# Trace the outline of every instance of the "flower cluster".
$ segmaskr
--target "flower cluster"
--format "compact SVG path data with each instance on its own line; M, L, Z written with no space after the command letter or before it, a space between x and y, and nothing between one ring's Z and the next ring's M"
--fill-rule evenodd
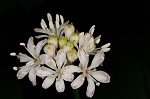
M110 81L110 77L106 72L99 70L95 69L103 63L105 56L105 52L107 52L110 50L109 45L110 47L110 43L108 43L98 48L96 48L97 44L99 44L101 37L101 35L97 36L99 37L94 38L93 35L95 29L95 25L93 25L87 33L81 32L76 32L74 25L69 23L69 21L64 22L64 19L62 15L60 15L56 14L55 23L54 22L51 16L48 12L47 16L49 25L47 26L45 21L42 19L40 25L41 23L41 28L34 28L35 32L44 34L36 36L34 37L41 40L35 46L34 42L34 38L30 37L27 43L27 45L26 46L24 42L19 44L24 47L29 53L33 57L29 57L28 55L21 53L17 54L14 52L9 54L12 56L17 56L17 57L20 61L25 63L25 65L20 67L13 67L14 70L18 71L17 74L17 79L21 79L27 75L34 86L37 84L36 79L36 77L40 77L44 80L41 86L45 89L49 88L54 82L55 84L56 90L59 92L64 92L65 88L65 81L71 82L71 86L73 89L77 89L81 87L86 79L88 82L88 84L86 92L87 97L91 98L94 94L95 90L95 85L99 86L101 82L102 83L109 83ZM91 63L89 65L89 58L91 55L95 55ZM75 72L76 73L80 75L79 76L75 78L74 77ZM78 60L79 60L79 64L77 65L73 64Z

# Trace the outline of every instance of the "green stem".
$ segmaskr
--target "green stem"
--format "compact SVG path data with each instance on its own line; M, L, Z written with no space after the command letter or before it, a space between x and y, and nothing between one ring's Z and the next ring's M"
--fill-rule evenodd
M73 89L73 91L75 99L80 99L80 95L79 94L78 89Z

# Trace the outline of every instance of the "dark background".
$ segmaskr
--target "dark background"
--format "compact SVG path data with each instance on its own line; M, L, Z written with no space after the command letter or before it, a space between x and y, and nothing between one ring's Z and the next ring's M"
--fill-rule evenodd
M44 90L41 86L41 79L37 79L38 81L38 86L33 87L27 76L21 80L16 79L16 71L13 71L12 66L21 66L17 59L9 56L9 52L22 52L27 53L23 48L19 46L19 42L27 42L28 38L36 34L33 29L40 26L40 21L43 17L46 21L46 15L49 11L54 19L56 14L60 14L64 16L65 21L70 20L79 31L88 32L91 26L95 24L96 26L94 34L95 37L101 34L102 36L102 40L99 46L109 42L111 43L111 51L106 54L106 58L104 62L104 67L98 68L105 71L111 76L111 82L108 84L102 84L98 87L97 87L94 95L92 99L150 99L150 61L149 63L150 55L150 46L149 42L150 24L150 2L142 0L141 1L123 0L116 1L112 0L90 1L82 1L84 2L73 0L75 1L62 1L50 0L46 1L42 0L0 0L0 58L0 99L34 99L38 98L45 99L73 99L73 94L72 90L69 86L69 82L66 86L67 87L64 93L58 93L56 90L54 85L49 88L50 89ZM82 99L87 99L85 94L86 90L86 82L79 90L80 95Z

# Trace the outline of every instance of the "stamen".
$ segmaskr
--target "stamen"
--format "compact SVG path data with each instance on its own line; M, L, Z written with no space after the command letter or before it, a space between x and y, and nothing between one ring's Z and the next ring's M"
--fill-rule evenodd
M25 46L25 43L20 43L21 46Z
M98 82L95 84L98 86L101 84Z
M17 71L19 69L15 66L14 65L13 70Z
M10 53L10 56L16 56L16 54L17 53L14 52Z

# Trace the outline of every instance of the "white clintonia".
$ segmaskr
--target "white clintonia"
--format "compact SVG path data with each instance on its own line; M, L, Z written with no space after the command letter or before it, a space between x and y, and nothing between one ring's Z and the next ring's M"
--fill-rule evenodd
M13 69L17 71L18 69L17 75L17 79L21 79L27 75L28 74L30 80L35 87L36 83L36 76L40 77L44 79L42 86L45 89L49 88L55 81L55 86L57 91L60 92L64 92L65 88L65 82L63 81L67 81L71 82L71 86L73 89L77 89L81 87L85 80L86 77L88 84L86 93L87 97L91 98L94 94L95 90L95 85L99 86L101 82L102 83L109 83L110 81L110 77L106 72L98 70L96 70L97 67L102 64L105 58L105 52L111 51L109 49L110 43L105 44L102 46L98 48L97 47L101 39L101 35L100 35L95 38L94 39L93 34L95 29L95 25L93 25L87 33L82 32L80 33L76 32L75 28L73 24L69 24L69 21L65 22L63 16L61 15L56 14L56 16L55 21L53 21L51 16L48 12L47 16L48 20L48 24L47 26L46 22L42 19L40 24L42 28L34 28L35 32L44 33L41 35L36 36L36 38L41 38L46 37L47 39L42 40L38 42L36 46L34 44L33 37L30 37L27 44L27 48L24 43L20 43L20 45L25 47L27 51L31 54L32 57L27 56L26 54L20 53L18 55L14 52L10 53L11 56L18 56L16 57L20 59L20 62L26 62L26 66L18 67L14 66ZM95 55L92 61L90 66L88 66L89 60L90 55ZM79 66L75 66L74 64L77 59L79 59ZM74 73L80 73L80 74L75 80L74 78ZM41 49L43 50L44 54L42 54Z
M104 60L104 53L102 52L101 51L96 53L95 57L94 57L92 62L90 66L88 68L89 56L84 50L79 50L78 54L79 54L80 65L79 67L77 66L66 66L64 70L69 73L80 72L82 72L82 74L77 77L71 84L72 88L75 89L79 89L77 88L81 87L85 80L85 76L87 78L88 84L86 93L87 97L91 97L90 98L94 95L95 90L95 86L94 82L95 82L97 86L98 84L99 86L100 82L105 83L109 83L110 81L110 77L106 72L102 71L96 71L96 69L95 68L99 66L101 62L102 63Z
M46 77L42 85L43 88L46 89L50 87L54 82L55 80L56 82L55 81L56 90L59 92L63 92L65 89L64 79L66 81L72 81L74 77L75 76L71 73L64 72L64 70L63 70L66 63L65 60L66 62L66 54L63 50L59 50L57 53L57 55L55 59L55 60L50 57L51 56L46 55L45 61L46 65L50 68L44 67L39 67L42 68L37 70L37 75L41 77Z
M60 15L56 14L56 20L54 25L50 12L49 14L48 12L47 16L49 23L49 27L48 27L43 19L41 20L41 24L40 22L42 28L35 28L34 30L35 32L44 33L44 35L35 36L37 37L35 38L40 38L47 37L51 35L53 35L60 36L66 26L69 22L70 21L68 21L64 23L64 19L62 15Z
M30 57L25 54L21 53L20 53L17 55L16 55L18 59L19 57L21 63L22 62L26 62L26 65L18 68L16 67L12 68L15 70L19 69L18 73L17 74L17 78L20 79L21 79L29 73L29 80L33 83L31 84L36 85L36 69L39 65L40 67L40 64L44 64L45 54L40 55L40 52L42 48L47 42L47 40L46 39L41 41L35 46L33 41L33 37L30 37L27 44L27 48L26 48L24 43L19 44L23 46L27 49L27 50L32 56L33 58ZM15 54L15 53L12 53L9 55L14 56Z

